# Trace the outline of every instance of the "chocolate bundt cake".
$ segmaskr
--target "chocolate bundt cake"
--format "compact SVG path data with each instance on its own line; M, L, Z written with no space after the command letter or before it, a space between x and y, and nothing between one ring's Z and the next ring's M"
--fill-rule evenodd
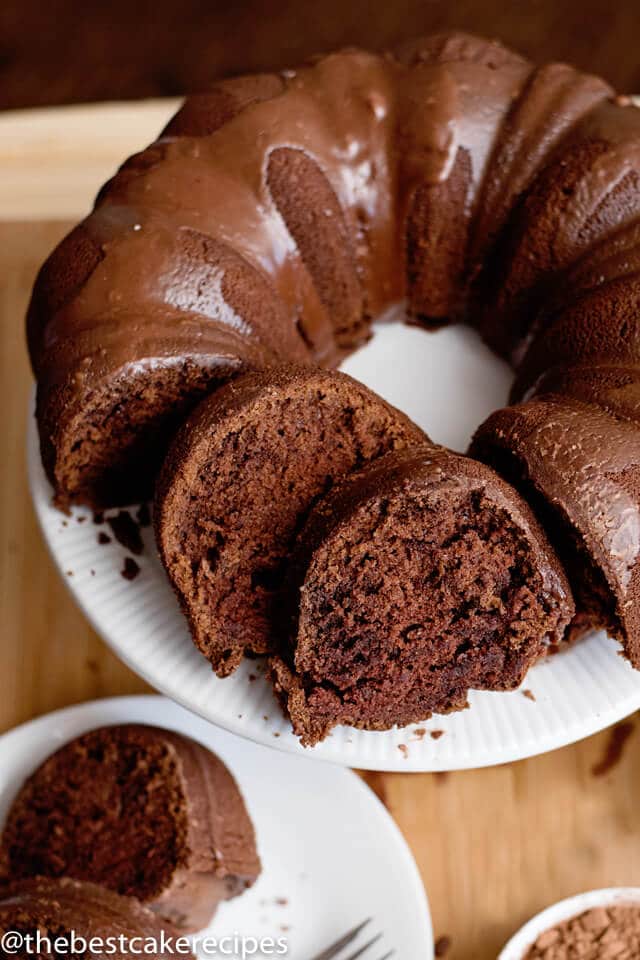
M235 670L246 652L264 653L272 649L281 586L294 538L314 502L336 482L352 470L388 452L424 440L424 434L409 419L358 382L342 373L297 365L269 372L241 375L202 403L178 434L160 474L154 512L156 536L161 558L189 621L195 643L221 677Z
M640 114L603 81L559 63L538 67L494 42L455 33L417 40L385 56L354 50L333 54L294 70L228 80L188 100L153 145L127 162L99 193L93 212L60 244L39 273L28 312L28 340L38 387L37 413L44 463L61 504L76 500L107 505L136 498L149 488L172 433L197 400L240 372L280 361L332 365L368 337L371 319L406 298L410 318L430 324L467 318L501 352L511 357L549 288L582 255L637 218Z
M67 878L40 878L18 881L0 893L0 938L9 933L21 935L23 942L14 950L3 952L3 956L34 957L50 960L54 957L87 958L104 954L120 960L139 954L157 960L175 956L175 943L178 933L134 898L120 895L104 887ZM93 949L88 948L92 938L96 938Z
M101 885L121 895L138 899L164 920L189 933L207 926L220 901L240 895L261 873L253 828L235 781L223 763L205 747L172 731L132 724L99 728L73 740L48 758L22 786L9 812L0 843L0 883L4 885L34 876L67 877Z
M406 724L464 706L469 689L511 690L519 685L531 664L543 655L548 644L559 644L574 611L565 575L530 509L491 468L427 443L383 457L334 488L311 513L292 555L287 593L289 643L282 655L271 660L272 679L304 744L314 745L338 723L379 730Z
M28 316L28 344L38 384L37 415L43 461L60 506L76 501L105 506L136 498L150 490L173 435L205 394L205 404L177 439L159 487L157 530L161 553L199 646L221 675L233 670L245 650L264 652L274 647L272 617L293 539L308 510L342 475L411 440L411 428L386 411L397 432L385 443L377 423L366 455L350 435L347 394L363 397L352 381L330 416L327 434L315 419L333 397L298 376L299 394L271 410L245 384L281 384L289 367L318 377L368 338L374 318L404 302L408 321L428 326L465 320L515 368L512 406L483 423L471 451L517 483L541 517L557 544L579 600L570 635L603 624L620 638L633 663L639 663L640 627L635 587L639 548L638 480L640 333L640 112L630 97L618 96L604 81L562 64L538 66L496 43L454 32L416 41L383 56L352 49L316 59L298 69L230 80L187 100L155 143L129 160L99 193L93 212L55 249L36 280ZM383 411L369 394L358 410ZM576 490L567 470L580 472Z

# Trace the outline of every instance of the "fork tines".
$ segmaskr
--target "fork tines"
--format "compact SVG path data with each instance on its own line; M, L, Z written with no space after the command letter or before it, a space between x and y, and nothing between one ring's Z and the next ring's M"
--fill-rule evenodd
M346 933L335 942L319 954L315 956L312 960L337 960L344 948L354 943L364 928L372 922L370 917ZM381 938L383 934L378 934L347 956L343 956L340 960L357 960L357 958L363 957ZM379 960L388 960L394 955L394 951L392 950L377 959Z

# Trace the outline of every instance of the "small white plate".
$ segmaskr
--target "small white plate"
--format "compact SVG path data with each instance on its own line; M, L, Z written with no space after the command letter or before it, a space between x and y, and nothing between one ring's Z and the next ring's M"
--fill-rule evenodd
M380 955L394 948L398 957L432 960L433 940L428 903L415 862L397 826L378 799L354 773L329 764L320 764L264 749L226 733L158 695L99 700L61 710L24 724L0 738L0 823L4 820L9 804L25 778L54 750L77 735L102 725L131 722L163 726L194 738L217 753L236 777L255 825L263 872L254 887L235 900L221 905L210 929L211 936L285 937L289 944L288 956L307 960L358 923L369 917L371 934L382 932Z
M31 415L28 440L30 486L37 515L57 566L82 610L96 629L122 659L154 687L214 723L247 738L291 752L302 752L256 663L249 661L231 678L218 680L191 642L185 622L156 555L151 531L145 530L145 554L137 559L142 571L131 583L121 577L125 551L116 543L100 546L90 512L77 508L68 519L51 505L51 488L41 467L36 429ZM519 693L472 692L470 709L408 728L379 733L336 728L327 740L305 753L309 756L364 769L412 771L456 770L509 762L566 745L605 728L640 707L640 674L618 655L618 645L602 634L595 634L565 653L535 667L523 684L536 701ZM343 368L405 411L436 440L463 452L477 424L506 401L511 373L468 328L450 327L433 334L399 324L382 325L370 343L350 358Z
M610 888L595 890L579 894L556 903L535 916L520 929L509 941L500 953L498 960L520 960L541 934L561 923L596 907L608 907L616 905L640 904L640 887Z

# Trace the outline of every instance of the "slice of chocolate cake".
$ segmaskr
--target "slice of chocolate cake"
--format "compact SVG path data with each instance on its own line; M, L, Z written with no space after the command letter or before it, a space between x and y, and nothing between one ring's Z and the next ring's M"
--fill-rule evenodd
M293 541L314 502L349 472L390 451L423 441L424 433L409 419L358 382L343 374L293 365L270 373L243 375L203 402L175 440L159 480L154 513L156 537L163 563L188 619L195 643L221 677L236 669L247 650L262 654L272 649L275 635L273 618Z
M47 759L24 784L9 811L0 847L0 880L5 884L31 876L66 877L100 884L123 895L136 897L164 919L189 932L207 926L219 902L241 894L261 873L253 828L235 780L222 762L206 748L178 734L158 728L132 724L99 728L70 742Z
M544 653L547 645L559 642L574 610L569 586L543 531L520 496L486 466L431 444L390 454L344 481L316 506L300 536L292 560L287 591L290 644L282 656L271 658L272 679L304 744L311 745L324 738L334 725L347 724L368 729L384 729L426 719L434 712L446 712L464 707L469 689L508 690L518 687L529 667Z
M20 944L14 938L15 950L2 952L2 956L35 957L45 960L58 957L88 958L105 954L116 960L124 960L137 953L151 960L176 956L174 942L179 935L175 929L160 920L156 914L132 897L124 897L96 884L64 878L57 879L40 877L17 882L0 894L0 937L10 933L23 939ZM89 947L92 938L95 950Z
M521 491L541 519L565 567L575 596L578 613L571 627L570 640L591 628L603 628L622 643L626 656L636 668L640 668L640 444L635 423L620 418L624 411L619 403L630 413L631 397L601 388L591 398L614 408L616 417L594 404L552 393L493 413L477 431L469 453L491 466Z

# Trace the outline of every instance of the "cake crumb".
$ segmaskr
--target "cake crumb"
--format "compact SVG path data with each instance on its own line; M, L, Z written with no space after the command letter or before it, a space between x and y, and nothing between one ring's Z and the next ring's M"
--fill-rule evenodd
M427 731L423 728L417 728L413 733L414 739L418 741L422 741L426 735Z
M445 956L449 951L451 947L451 938L447 935L441 935L436 941L434 947L434 953L436 957L440 958Z
M68 570L67 569L66 574L68 577L72 577L73 576L73 572L72 570Z
M117 515L107 518L107 522L116 540L126 549L138 556L142 554L144 550L140 527L127 510L121 510Z
M405 760L406 759L407 759L409 755L409 751L407 745L403 743L398 745L398 749L402 754Z
M140 568L137 562L131 557L127 556L124 560L124 564L121 572L121 576L128 581L134 580L140 572Z
M441 729L435 729L430 731L430 736L433 740L437 740L439 739L444 735L445 731Z
M97 542L101 545L105 545L111 543L111 538L105 532L101 531L97 536Z
M611 728L602 758L592 766L591 772L594 777L601 777L606 775L618 764L622 757L625 746L634 729L634 723L630 721L626 721Z
M536 702L536 698L532 691L530 689L526 688L521 691L523 696L533 702Z

